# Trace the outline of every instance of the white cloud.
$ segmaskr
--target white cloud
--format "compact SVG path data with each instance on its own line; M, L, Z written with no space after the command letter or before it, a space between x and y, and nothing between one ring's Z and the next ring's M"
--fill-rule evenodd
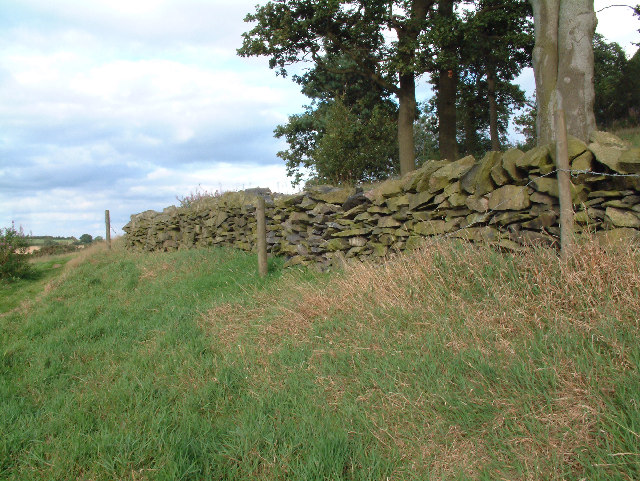
M272 130L307 103L292 81L274 76L265 59L238 58L235 51L241 44L241 33L251 28L241 20L260 1L178 0L25 0L4 3L0 24L0 168L0 228L14 219L35 234L70 235L103 235L104 209L111 209L113 227L120 228L132 214L149 209L160 210L196 189L212 191L264 186L280 191L291 190L282 161L274 155L283 145L272 136ZM616 7L600 13L600 29L609 40L617 41L625 35L637 42L638 21ZM420 92L425 96L431 89L422 78Z

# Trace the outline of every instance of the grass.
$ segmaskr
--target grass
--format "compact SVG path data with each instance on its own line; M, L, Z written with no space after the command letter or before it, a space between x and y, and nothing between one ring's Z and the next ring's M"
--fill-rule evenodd
M68 245L72 244L75 240L71 238L55 238L48 236L28 236L26 240L30 246L44 246L48 242L52 243L52 245Z
M640 478L640 345L638 341L640 302L640 253L631 248L608 249L585 241L571 265L561 265L554 251L541 250L515 255L454 243L434 243L380 266L361 264L330 275L283 269L276 260L267 279L258 278L253 255L225 250L194 250L163 254L95 251L68 266L40 301L0 318L0 480L76 479L375 480L503 479L630 480Z
M640 127L629 127L623 128L618 130L614 132L617 136L626 141L633 147L640 147Z
M23 303L27 303L31 301L44 290L47 284L61 272L64 265L75 256L71 255L61 255L59 256L50 256L37 259L31 261L33 272L28 279L22 279L11 283L5 282L0 282L0 315L18 307Z

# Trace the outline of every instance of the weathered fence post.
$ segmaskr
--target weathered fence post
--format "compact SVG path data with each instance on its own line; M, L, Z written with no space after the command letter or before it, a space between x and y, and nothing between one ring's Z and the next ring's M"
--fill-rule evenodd
M573 248L574 234L574 214L572 206L571 185L569 171L568 146L564 110L558 107L557 112L556 153L557 174L559 191L560 215L561 245L561 258L566 261L569 257Z
M260 277L266 276L268 271L267 256L266 229L266 214L265 201L264 197L260 195L258 199L256 211L257 231L258 268Z
M110 225L110 217L109 210L105 210L105 218L106 230L106 234L105 238L108 250L109 249L111 249Z

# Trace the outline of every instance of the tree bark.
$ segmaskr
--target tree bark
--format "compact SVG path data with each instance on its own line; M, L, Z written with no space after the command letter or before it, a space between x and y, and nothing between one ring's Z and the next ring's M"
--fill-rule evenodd
M597 22L593 0L562 0L560 6L558 36L559 47L558 70L558 81L561 98L561 104L566 115L566 123L568 133L587 142L590 133L596 129L594 110L595 95L594 84L594 69L593 38Z
M399 105L398 122L398 135L400 170L401 176L415 170L415 150L413 126L416 115L415 80L416 75L415 68L415 62L418 37L422 28L422 24L426 18L428 10L433 4L433 0L413 0L411 4L410 17L406 23L395 27L398 38L398 49L400 62L399 75L399 88L397 92Z
M537 136L538 146L555 141L555 110L558 105L562 105L567 115L567 130L570 134L587 142L590 132L596 129L593 108L595 96L593 82L593 58L592 41L597 21L594 13L593 0L529 0L533 8L535 32L535 45L533 53L533 61L536 86L537 108Z
M440 70L439 74L437 106L439 129L439 145L441 158L453 161L457 160L456 117L456 102L457 78L453 70Z
M493 151L500 151L501 149L498 130L498 117L496 96L495 89L495 78L492 71L488 69L487 74L488 95L489 105L489 112L491 147Z
M400 74L400 86L398 94L399 107L398 120L398 140L399 150L400 172L402 176L415 169L415 152L413 126L415 120L416 108L415 85L415 75L412 73Z
M457 160L456 113L457 74L453 66L443 66L439 69L438 88L437 109L439 128L439 145L441 158L453 161ZM441 0L438 5L438 14L444 17L453 18L454 0ZM450 57L455 57L456 45L443 45L443 50L448 51Z

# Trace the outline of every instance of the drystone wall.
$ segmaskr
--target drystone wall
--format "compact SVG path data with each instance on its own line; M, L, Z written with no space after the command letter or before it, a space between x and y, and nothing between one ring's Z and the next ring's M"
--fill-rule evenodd
M267 246L272 254L286 256L289 264L311 264L329 265L349 259L381 258L395 252L413 248L429 236L443 236L493 243L503 248L516 250L532 244L557 244L559 209L554 147L550 144L525 152L513 149L503 153L491 152L477 162L471 155L454 162L433 160L402 178L384 182L369 189L317 186L295 195L272 194L268 189L256 189L201 199L188 206L167 208L162 212L148 211L131 216L131 221L124 227L126 244L134 250L163 251L202 246L230 246L245 250L255 249L255 207L257 195L265 196L267 203ZM569 152L572 174L572 193L577 231L588 229L604 237L633 242L640 239L640 149L630 148L616 136L602 132L593 132L588 145L575 138L569 138Z

